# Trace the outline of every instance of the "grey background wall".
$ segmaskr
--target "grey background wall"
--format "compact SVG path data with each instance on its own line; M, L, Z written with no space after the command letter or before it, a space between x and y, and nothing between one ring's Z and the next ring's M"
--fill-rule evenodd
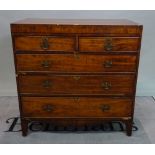
M109 19L127 18L135 21L143 25L144 27L142 45L140 63L139 69L139 73L137 87L137 96L155 96L155 11L0 11L0 96L12 96L17 95L15 78L14 69L13 57L10 30L10 23L23 18L30 18L34 17L41 18L54 18L65 19L69 18L80 19L78 18L87 19L104 19L111 18Z

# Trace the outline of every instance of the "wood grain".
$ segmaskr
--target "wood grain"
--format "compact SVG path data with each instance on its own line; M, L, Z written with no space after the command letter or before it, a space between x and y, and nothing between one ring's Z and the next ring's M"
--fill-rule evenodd
M25 75L27 76L20 75L19 77L19 81L20 93L29 93L47 95L60 94L64 95L66 94L70 94L74 95L75 94L89 94L89 95L93 94L93 95L98 94L105 95L103 94L120 95L120 94L127 95L132 95L133 91L134 79L134 75L112 75L114 76L108 75L71 75L41 75L43 76L36 75L38 76L32 75ZM103 85L106 81L107 82L111 84L111 87L109 89L105 89ZM46 84L47 80L50 86L46 89L44 85L45 82Z
M106 40L110 39L110 43L112 47L112 49L107 52L113 51L117 51L122 52L129 51L134 52L132 51L137 51L139 47L139 38L134 38L130 37L130 38L125 37L127 38L120 37L122 38L114 37L107 38L105 37L80 37L79 40L79 50L83 52L105 52L107 51L105 47L106 47Z
M44 71L57 72L61 73L62 72L66 73L77 72L92 72L90 73L99 72L135 72L136 70L136 61L137 57L134 55L94 55L76 54L78 55L70 54L18 54L16 55L17 65L17 70L18 72L23 71L27 71L31 72L36 71L34 72Z
M15 49L18 51L72 51L74 50L75 40L73 37L69 37L55 36L17 36L19 37L15 37ZM48 45L49 47L47 49L43 49L42 46L44 39L47 39Z
M51 19L53 20L37 19L24 19L26 20L19 21L11 24L11 30L12 34L17 34L15 33L22 34L26 34L24 33L31 35L37 34L41 35L45 34L48 35L61 33L68 34L88 34L86 33L108 36L140 36L141 32L140 29L141 25L137 24L134 22L127 20L112 20L114 19L108 20L103 20L105 19L99 20L81 20L83 19L71 20L67 19L64 21L63 19L57 20Z
M129 98L120 98L116 99L112 98L102 98L82 97L32 97L22 97L22 107L23 115L26 117L130 117L131 115L131 99ZM108 104L109 108L110 109L103 111L102 107L106 105L107 106ZM52 106L51 110L48 111L48 110L43 107L50 106Z

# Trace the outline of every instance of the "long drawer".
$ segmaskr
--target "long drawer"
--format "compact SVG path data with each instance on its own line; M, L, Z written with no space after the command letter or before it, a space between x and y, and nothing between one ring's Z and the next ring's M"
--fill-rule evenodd
M139 39L141 38L127 37L95 37L80 37L79 40L79 51L86 52L96 52L119 51L119 52L132 51L130 52L137 51L139 48Z
M135 72L136 70L136 56L134 55L91 55L79 54L75 56L76 55L70 54L17 54L16 57L17 67L17 71L40 71L61 72Z
M54 36L17 36L19 37L15 37L14 42L15 50L20 51L71 51L75 50L75 39L72 37Z
M134 81L134 75L20 75L18 79L19 79L19 87L20 93L25 93L40 94L44 95L63 94L72 94L70 95L77 94L94 94L92 95L98 94L105 95L103 94L112 95L132 95L133 91Z
M22 112L24 117L75 117L129 117L131 116L131 112L132 102L130 98L104 98L84 97L21 97L22 108Z

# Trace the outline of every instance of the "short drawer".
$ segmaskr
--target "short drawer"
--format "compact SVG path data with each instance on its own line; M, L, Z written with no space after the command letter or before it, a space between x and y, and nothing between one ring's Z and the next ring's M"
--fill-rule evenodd
M68 95L72 94L72 95L76 94L80 94L105 95L132 95L133 93L134 79L134 75L21 75L18 77L19 83L19 87L20 93L37 94L45 95L64 94Z
M24 117L56 117L54 118L63 117L112 117L129 117L131 116L132 102L130 98L106 98L86 97L21 97L22 109L22 113Z
M76 55L70 54L17 54L16 56L17 70L18 72L23 71L28 71L30 72L37 71L64 72L112 72L135 72L136 70L136 56L134 55L91 55L79 54L75 56Z
M75 39L73 37L69 37L53 36L45 37L47 36L41 36L43 37L37 36L17 36L19 37L15 37L14 42L15 50L18 51L73 51L75 47Z
M129 52L137 51L139 48L139 39L141 38L136 38L120 37L121 38L115 37L108 38L106 37L80 37L79 40L79 50L82 52L114 52L122 52L131 51Z

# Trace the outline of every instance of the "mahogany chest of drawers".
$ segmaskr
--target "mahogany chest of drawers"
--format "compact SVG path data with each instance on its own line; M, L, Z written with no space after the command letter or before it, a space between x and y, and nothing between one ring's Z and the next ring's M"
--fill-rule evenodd
M27 136L28 127L28 123L35 120L44 121L48 121L60 124L73 124L77 126L105 121L122 121L126 126L127 135L130 136L132 133L132 124L133 118L137 76L139 60L142 32L142 26L134 22L127 20L63 20L41 19L26 19L11 24L11 28L15 65L21 120L22 132L23 136Z

